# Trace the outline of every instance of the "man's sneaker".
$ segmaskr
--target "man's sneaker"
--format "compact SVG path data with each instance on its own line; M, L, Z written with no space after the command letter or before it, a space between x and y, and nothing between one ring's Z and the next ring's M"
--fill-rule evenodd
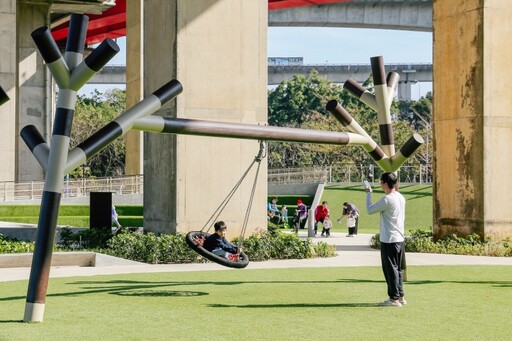
M404 297L400 297L399 299L399 303L402 305L406 305L407 303L407 302Z
M379 306L397 307L401 307L401 303L397 300L392 300L391 299L378 303Z

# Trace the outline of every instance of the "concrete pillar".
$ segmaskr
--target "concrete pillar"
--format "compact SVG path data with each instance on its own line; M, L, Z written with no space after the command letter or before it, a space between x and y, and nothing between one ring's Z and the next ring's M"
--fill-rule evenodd
M166 1L144 0L144 94L149 94L171 78L176 78L184 85L184 91L173 105L167 105L157 113L162 116L255 124L267 122L267 66L266 62L267 26L267 1L225 0L190 0ZM192 230L200 230L252 162L259 149L258 141L253 141L191 136L161 135L146 133L144 141L144 227L152 231L185 232ZM239 234L249 199L254 173L250 173L219 219L227 222L229 238ZM266 228L266 158L261 168L251 216L248 226L248 235L256 228Z
M126 69L126 89L127 93L126 100L126 106L128 110L143 98L143 69L142 56L143 38L142 34L143 24L143 0L133 0L126 3L127 28ZM125 170L125 175L138 175L143 173L143 160L142 156L143 144L143 133L140 131L131 131L126 134L126 147Z
M0 126L0 157L2 161L0 164L0 181L11 181L15 180L15 142L18 135L16 131L16 37L16 0L0 1L0 85L10 99L9 101L0 106L0 115L2 122Z
M412 87L413 83L410 81L400 81L397 88L397 95L398 99L410 101L412 98Z
M508 0L433 0L434 24L434 126L435 148L434 172L436 176L434 188L434 234L439 237L454 232L461 236L476 233L484 237L499 238L512 235L512 211L509 206L512 199L512 179L510 172L512 161L509 155L512 135L512 97L508 91L512 86L512 48L506 43L512 34L512 2Z
M51 77L32 39L31 34L35 29L47 25L47 17L50 5L41 3L36 5L18 2L17 13L17 52L18 77L16 86L18 90L17 103L17 122L15 130L16 140L16 155L17 159L16 180L20 181L27 180L44 180L44 173L42 168L19 136L20 130L27 125L31 124L37 127L42 136L49 142L51 126L52 108L48 107L52 94Z

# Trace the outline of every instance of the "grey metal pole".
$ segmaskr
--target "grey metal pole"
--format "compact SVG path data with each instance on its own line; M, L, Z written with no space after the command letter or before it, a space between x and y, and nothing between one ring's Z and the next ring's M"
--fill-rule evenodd
M218 137L243 139L284 141L343 145L364 145L368 143L368 138L354 133L340 132L320 131L292 128L222 122L198 120L173 118L154 116L149 116L135 121L132 129L165 133L171 133L183 135L213 136Z

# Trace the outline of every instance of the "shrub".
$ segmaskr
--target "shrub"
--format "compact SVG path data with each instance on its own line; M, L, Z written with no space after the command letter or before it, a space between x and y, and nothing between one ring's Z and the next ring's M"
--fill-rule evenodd
M185 240L185 235L181 234L174 235L164 234L157 236L153 233L141 234L133 234L124 232L108 240L108 247L105 252L114 256L152 264L204 262L205 260L187 246ZM244 239L242 245L244 251L252 261L260 261L272 259L299 259L317 257L329 257L335 255L335 247L322 242L315 245L310 239L302 239L293 234L263 232ZM231 243L238 245L239 239L235 238Z
M156 264L161 263L185 263L201 261L198 255L188 247L185 241L185 236L182 234L175 235L165 234L158 236L151 232L146 234L136 233L122 232L108 241L108 247L105 251L109 254L114 256L141 262Z
M186 263L202 261L204 260L196 253L192 250L190 248L186 243L184 234L173 235L171 234L164 234L159 236L159 248L160 262L165 263Z
M74 233L70 228L66 227L61 230L60 237L59 246L60 246L66 249L92 249L105 248L107 245L107 241L112 238L112 234L110 229L87 229Z
M436 253L445 254L471 255L478 256L500 256L508 257L512 256L512 245L510 237L499 241L491 241L490 239L482 240L478 234L472 234L466 237L460 237L454 234L449 235L434 242L432 233L420 230L411 231L411 236L406 236L405 243L406 252ZM380 249L379 233L371 238L370 244L374 248Z
M28 253L33 252L35 243L31 242L20 241L16 239L8 238L10 237L5 237L0 233L0 253Z
M33 253L35 246L35 242L25 241L21 241L14 238L6 237L0 234L0 254L21 253ZM61 249L54 245L53 251L60 251Z
M336 247L332 245L328 244L324 242L319 242L314 246L315 254L316 252L316 257L326 258L328 257L332 257L336 255Z
M311 239L303 239L294 234L288 234L282 233L278 232L263 232L254 234L243 240L242 247L244 251L252 261L260 261L272 259L302 259L316 257L330 257L335 255L335 247L322 242L315 245ZM232 241L237 244L237 238Z

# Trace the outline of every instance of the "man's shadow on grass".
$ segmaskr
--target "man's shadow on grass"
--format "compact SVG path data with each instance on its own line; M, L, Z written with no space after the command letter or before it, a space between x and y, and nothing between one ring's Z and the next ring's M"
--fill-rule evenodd
M0 320L0 324L5 323L5 324L10 323L22 323L25 321L21 320Z
M373 308L380 307L375 303L333 303L329 304L323 303L319 304L313 303L293 303L289 304L254 304L240 305L218 304L211 304L207 306L214 308L271 308L349 308L362 307Z
M457 284L480 284L487 285L485 284L491 285L494 287L512 287L512 281L468 281L446 280L408 280L404 281L404 285L419 285L442 284L448 283ZM384 283L384 280L379 280L357 279L341 279L338 281L349 283Z

